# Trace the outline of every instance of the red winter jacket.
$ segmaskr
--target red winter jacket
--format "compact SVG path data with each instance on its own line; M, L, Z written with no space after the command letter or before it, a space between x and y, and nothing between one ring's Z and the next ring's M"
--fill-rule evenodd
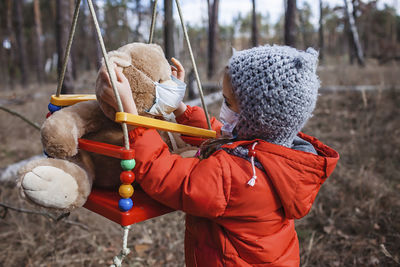
M137 181L150 196L169 207L186 212L185 257L187 266L299 266L299 246L293 220L305 216L309 211L321 185L332 172L339 158L338 153L314 138L300 132L299 136L313 145L319 155L295 150L266 142L262 140L238 141L223 147L232 148L239 146L247 147L257 141L256 157L266 171L256 168L257 179L254 188L246 184L252 175L252 164L239 157L231 155L220 149L204 161L197 158L182 158L178 155L171 154L157 132L151 129L137 128L130 132L132 147L138 156L135 171ZM204 114L201 108L188 106L187 111L176 120L180 123L189 124L193 126L206 126ZM216 128L220 128L221 124L214 119L212 124Z

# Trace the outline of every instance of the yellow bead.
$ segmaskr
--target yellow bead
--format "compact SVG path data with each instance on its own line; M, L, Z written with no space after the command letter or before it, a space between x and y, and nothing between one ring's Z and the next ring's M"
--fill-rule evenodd
M119 195L123 198L129 198L133 195L134 189L132 186L133 185L127 184L122 184L119 188Z

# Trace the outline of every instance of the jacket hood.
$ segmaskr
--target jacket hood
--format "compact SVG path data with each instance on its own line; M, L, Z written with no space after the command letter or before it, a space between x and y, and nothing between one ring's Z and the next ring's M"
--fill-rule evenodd
M304 217L310 210L318 192L321 186L333 171L339 158L339 154L334 150L315 138L302 133L298 133L299 137L311 143L319 155L292 149L260 140L245 141L236 142L226 147L232 148L238 146L243 146L250 145L257 141L259 142L255 148L257 160L262 164L266 174L271 181L275 190L279 197L285 212L286 217L290 219L298 219Z

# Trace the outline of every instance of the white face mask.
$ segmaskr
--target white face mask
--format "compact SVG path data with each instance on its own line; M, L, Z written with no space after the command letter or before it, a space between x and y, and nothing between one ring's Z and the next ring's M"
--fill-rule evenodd
M173 76L171 76L172 81L165 83L161 84L157 82L153 82L156 86L156 97L155 102L151 108L146 112L152 115L159 116L165 116L171 113L177 109L185 94L186 84Z
M223 137L227 137L232 138L234 137L233 132L233 131L239 120L239 114L231 110L226 104L225 99L221 107L220 115L220 119L223 124L222 128L221 129L221 134Z

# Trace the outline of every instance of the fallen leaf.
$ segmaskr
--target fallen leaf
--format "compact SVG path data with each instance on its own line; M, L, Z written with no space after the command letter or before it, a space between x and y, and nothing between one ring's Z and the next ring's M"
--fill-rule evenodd
M138 244L134 246L134 248L137 253L140 257L145 255L145 252L149 250L152 247L146 244Z

